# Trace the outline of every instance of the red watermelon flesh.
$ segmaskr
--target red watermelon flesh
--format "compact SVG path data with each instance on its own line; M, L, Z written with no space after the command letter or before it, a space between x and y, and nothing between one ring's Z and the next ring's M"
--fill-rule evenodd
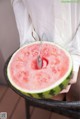
M24 90L33 91L33 92L37 90L38 91L45 89L53 85L58 81L62 79L66 74L70 68L71 66L71 62L68 53L65 53L65 50L64 50L56 45L52 43L49 43L45 42L42 44L42 48L40 53L41 57L43 60L43 65L41 69L38 69L37 64L37 59L39 51L39 43L33 43L29 45L27 45L21 48L17 51L15 52L10 61L8 69L8 76L10 80L10 81L14 82L14 84L18 87L19 87Z

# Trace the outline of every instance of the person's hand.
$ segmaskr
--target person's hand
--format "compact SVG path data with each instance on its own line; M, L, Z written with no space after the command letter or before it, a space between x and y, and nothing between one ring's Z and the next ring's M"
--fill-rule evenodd
M78 74L77 72L73 72L71 78L67 87L60 92L61 93L67 93L69 90L72 84L76 83L77 82L77 78Z
M68 93L70 89L71 85L77 82L77 78L78 74L77 72L73 72L71 78L67 87L60 92L60 94L52 97L53 100L63 100L65 96L65 93Z

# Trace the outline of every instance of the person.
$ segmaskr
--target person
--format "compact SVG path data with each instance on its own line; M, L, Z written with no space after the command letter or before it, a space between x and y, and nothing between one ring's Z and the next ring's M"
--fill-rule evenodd
M59 95L58 95L52 98L58 100L63 100L66 92L67 96L67 99L68 101L70 96L74 96L70 94L73 94L69 92L71 85L75 83L76 86L77 79L80 63L80 27L79 29L80 23L80 4L76 3L71 3L63 2L60 0L12 0L11 2L12 4L15 16L16 24L18 29L20 41L20 47L28 43L33 42L39 40L39 36L41 40L43 40L53 42L63 47L70 52L73 62L73 75L68 86L67 85L66 89L62 90ZM76 89L76 95L79 95L79 91L80 89L78 86ZM76 97L75 95L75 99L76 101ZM73 99L71 98L70 98L71 100ZM78 100L80 99L79 97ZM68 95L69 93L69 97Z

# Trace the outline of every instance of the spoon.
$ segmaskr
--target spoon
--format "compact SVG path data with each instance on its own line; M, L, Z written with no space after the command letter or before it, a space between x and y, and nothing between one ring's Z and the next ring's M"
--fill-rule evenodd
M42 68L43 62L41 57L40 54L42 46L42 41L38 35L40 43L39 47L39 51L37 59L37 66L39 69Z

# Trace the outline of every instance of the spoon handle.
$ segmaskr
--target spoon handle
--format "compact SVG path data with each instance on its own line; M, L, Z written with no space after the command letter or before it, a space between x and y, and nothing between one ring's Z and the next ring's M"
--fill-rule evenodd
M39 50L37 60L37 65L39 69L42 68L42 61L43 63L41 56L40 55L42 47L42 41L39 36L40 45L39 43Z
M42 68L42 59L40 55L42 44L42 42L41 37L40 39L38 32L37 34L40 42L39 47L39 49L37 50L39 50L37 58L37 66L39 69ZM32 36L35 40L36 42L37 40L34 36L32 31Z

